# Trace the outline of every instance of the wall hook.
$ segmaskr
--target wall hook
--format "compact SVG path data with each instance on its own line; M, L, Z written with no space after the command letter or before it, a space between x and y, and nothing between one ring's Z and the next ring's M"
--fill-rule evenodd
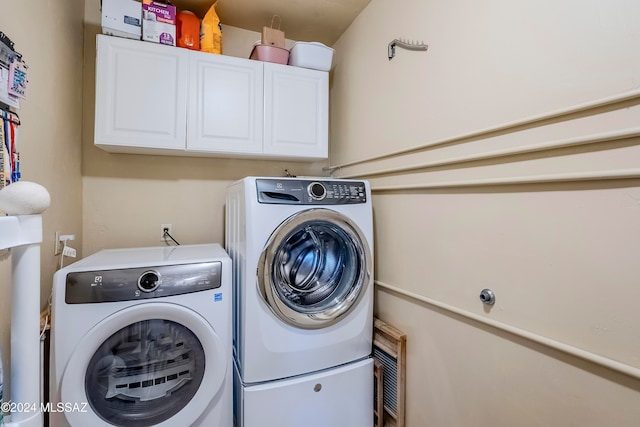
M401 39L395 39L388 44L388 59L391 60L395 55L395 47L398 46L408 50L425 51L428 49L428 45L424 44L423 42L411 41L405 41Z

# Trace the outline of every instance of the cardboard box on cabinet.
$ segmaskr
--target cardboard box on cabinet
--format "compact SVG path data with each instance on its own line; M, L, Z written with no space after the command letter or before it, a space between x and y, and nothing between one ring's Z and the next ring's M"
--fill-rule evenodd
M102 15L101 24L103 34L140 40L141 36L141 26L142 6L139 1L129 0L102 0Z
M150 0L143 0L142 5L142 15L143 19L142 28L142 39L146 41L174 46L176 45L176 24L177 12L175 6Z

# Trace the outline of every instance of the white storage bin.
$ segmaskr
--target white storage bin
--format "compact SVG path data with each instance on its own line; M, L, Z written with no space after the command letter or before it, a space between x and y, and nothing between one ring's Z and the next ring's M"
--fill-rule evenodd
M334 49L318 42L295 42L290 52L288 65L324 71L329 71L331 68Z

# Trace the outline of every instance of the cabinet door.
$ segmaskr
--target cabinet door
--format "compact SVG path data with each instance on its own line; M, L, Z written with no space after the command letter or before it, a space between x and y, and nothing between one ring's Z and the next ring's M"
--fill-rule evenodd
M123 152L145 152L147 148L163 150L184 150L186 134L186 105L188 61L187 50L151 43L101 35L97 35L95 126L95 144L108 151Z
M263 127L262 104L263 84L262 79L262 62L200 52L190 52L190 68L187 134L187 150L191 152L202 152L226 154L238 153L244 155L260 154L262 150L262 131Z
M265 83L264 98L265 115L264 150L265 154L281 157L316 159L328 157L328 73L309 69L270 63L265 63L264 79Z

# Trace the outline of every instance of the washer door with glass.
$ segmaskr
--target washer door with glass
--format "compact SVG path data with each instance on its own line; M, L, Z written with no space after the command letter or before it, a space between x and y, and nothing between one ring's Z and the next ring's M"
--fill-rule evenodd
M258 286L260 294L276 316L287 324L306 329L315 329L330 326L347 314L355 307L372 283L372 267L371 252L363 233L356 224L344 215L330 209L308 209L291 216L274 231L260 257L258 267Z
M206 320L196 313L179 305L163 303L152 303L131 307L115 313L95 326L78 344L63 373L60 392L62 402L87 403L85 412L64 412L71 425L145 427L150 426L189 426L206 411L222 385L228 364L227 354L222 341Z

